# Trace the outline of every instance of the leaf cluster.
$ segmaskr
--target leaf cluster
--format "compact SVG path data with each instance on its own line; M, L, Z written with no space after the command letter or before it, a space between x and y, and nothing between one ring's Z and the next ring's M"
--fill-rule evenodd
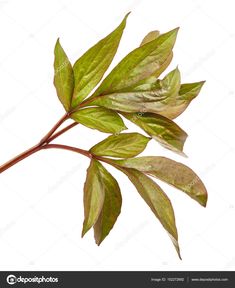
M96 243L99 245L109 233L116 221L121 211L122 199L120 188L116 180L101 163L102 161L115 167L126 175L157 218L168 233L179 255L178 235L175 220L174 211L170 200L158 184L149 177L149 175L167 183L184 192L201 205L206 207L207 197L206 188L198 176L189 168L185 165L164 157L155 156L143 157L136 157L144 150L151 139L155 140L166 148L181 154L188 134L176 124L173 120L181 114L199 93L205 81L182 84L180 72L177 67L162 78L159 78L171 62L173 55L173 49L178 32L177 28L161 35L158 31L153 31L146 35L139 47L132 51L102 80L104 74L111 63L116 52L126 24L127 14L120 25L112 32L92 47L72 65L69 60L58 39L55 46L54 81L58 97L70 118L83 125L102 132L112 134L89 150L91 160L84 188L84 220L82 236L93 226ZM121 133L128 128L124 124L123 117L132 122L142 129L147 136L137 133Z

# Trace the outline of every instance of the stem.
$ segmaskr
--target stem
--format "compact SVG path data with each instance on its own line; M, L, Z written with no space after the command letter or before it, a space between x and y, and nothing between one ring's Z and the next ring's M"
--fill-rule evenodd
M75 147L59 144L47 144L42 147L42 149L48 149L53 148L67 150L75 152L83 155L90 158L93 158L93 156L89 151L85 150Z
M50 138L46 140L46 143L50 143L52 141L56 138L58 137L67 131L79 124L78 122L74 122L72 123L59 131L51 136Z
M42 147L43 146L38 144L34 146L18 155L4 164L0 166L0 173L1 173L8 169L12 166L24 159L38 151L41 150Z
M45 148L45 146L53 140L67 131L78 124L79 123L75 122L71 124L59 131L53 135L53 134L59 127L69 116L69 114L65 114L53 127L40 141L39 143L23 152L8 161L2 165L0 167L0 173L1 173L8 169L17 163L28 157L36 152L40 151L41 149Z
M58 128L68 119L69 115L70 114L66 113L52 128L40 141L39 144L43 144L47 142L47 141Z

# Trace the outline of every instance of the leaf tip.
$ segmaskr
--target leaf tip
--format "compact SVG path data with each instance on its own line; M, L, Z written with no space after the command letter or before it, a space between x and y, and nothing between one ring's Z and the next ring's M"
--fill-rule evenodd
M175 40L178 34L178 30L179 32L180 27L176 27L176 28L169 32L173 32L172 33Z
M83 238L88 231L89 230L84 224L83 226L82 233L81 234L81 238Z
M56 41L55 47L60 46L60 37L58 37Z
M120 129L120 132L126 130L128 130L128 127L125 125L124 124L121 131Z
M179 245L178 241L177 240L177 245L175 246L177 253L178 256L181 261L182 259L182 258Z
M183 151L182 150L180 154L182 154L180 155L186 158L188 158L188 155Z
M204 80L194 83L198 85L198 87L199 91L200 91L202 87L203 87L206 82L206 80Z
M180 73L179 66L178 64L175 69L176 72L177 70L177 73Z
M130 10L125 16L122 22L123 24L123 21L125 25L126 23L126 21L131 12Z
M180 251L180 248L178 240L177 230L176 232L176 235L175 236L171 234L169 234L170 237L174 246L178 256L181 261L182 259Z
M181 261L182 259L180 249L178 241L177 241L175 245L176 251L178 256Z
M206 208L207 204L208 196L207 192L205 189L204 194L200 195L199 199L198 197L199 204L205 208Z
M201 85L202 88L206 82L206 80L201 81L199 82Z
M98 246L100 246L103 240L104 239L97 239L96 237L95 242L97 245Z

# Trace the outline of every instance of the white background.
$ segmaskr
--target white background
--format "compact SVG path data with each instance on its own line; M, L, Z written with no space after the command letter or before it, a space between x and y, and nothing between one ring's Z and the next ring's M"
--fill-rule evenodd
M53 85L53 51L56 38L60 37L61 42L72 63L88 48L116 27L127 12L131 11L119 51L113 65L138 45L145 34L155 29L165 32L177 26L181 27L174 51L174 59L170 69L179 64L183 82L207 81L200 95L176 122L190 134L184 149L189 158L183 158L163 149L156 141L150 143L143 155L164 155L187 164L196 171L203 180L208 190L209 196L208 207L204 209L184 194L166 185L161 185L170 197L175 209L183 260L179 260L167 235L152 213L126 178L114 169L109 168L121 184L123 199L122 213L110 234L99 248L94 242L92 230L82 239L80 238L83 219L83 188L88 160L82 156L65 151L51 150L39 152L0 175L0 269L51 270L233 270L235 266L235 235L234 230L235 208L234 167L235 156L234 117L234 61L235 41L234 0L215 1L195 0L176 1L136 0L62 1L0 0L0 138L0 163L4 162L37 142L64 113L56 95ZM77 127L56 141L87 149L107 135L81 126ZM137 127L128 123L132 131L139 131Z

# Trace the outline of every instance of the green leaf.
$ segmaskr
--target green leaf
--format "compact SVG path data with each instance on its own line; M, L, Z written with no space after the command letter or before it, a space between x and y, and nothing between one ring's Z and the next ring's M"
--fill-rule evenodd
M158 70L155 71L153 75L156 77L158 77L162 74L169 65L171 63L173 56L173 52L171 52L167 58L161 65ZM160 32L156 30L150 32L145 36L140 45L141 46L149 42L155 40L158 36L159 38Z
M120 160L112 160L117 164L129 168L133 168L145 173L146 173L159 179L181 190L195 200L200 204L205 207L207 202L207 192L205 186L201 180L192 169L183 164L164 157L151 156L147 157L141 157L132 159Z
M187 135L177 124L167 118L162 116L158 114L150 113L133 113L135 114L127 113L122 113L122 115L132 122L137 125L141 128L149 135L163 146L166 148L181 154L183 154L183 148Z
M181 259L179 246L178 241L178 235L176 226L175 221L174 211L171 203L169 199L162 189L151 179L141 172L135 169L126 169L119 169L127 175L130 180L134 185L141 196L145 201L160 222L168 233L174 245L180 259Z
M113 227L121 211L122 199L120 189L118 184L114 177L98 162L97 165L98 165L99 173L101 177L103 189L105 195L103 207L99 216L99 217L94 226L94 233L95 239L97 244L100 245L101 243L109 233Z
M90 152L98 156L107 156L125 158L133 157L141 153L145 148L150 139L138 133L121 133L123 134L116 135L112 135L108 137L94 146L90 149Z
M71 118L80 123L90 128L99 130L99 131L107 133L119 133L124 130L127 129L121 117L114 111L105 108L99 107L93 107L91 108L85 108L81 110L79 110L75 112L71 115Z
M102 210L104 202L105 196L104 189L102 181L102 177L99 170L99 162L93 159L92 159L89 167L87 170L87 175L84 187L84 220L82 234L82 238L86 233L96 222Z
M158 80L153 83L151 82L143 88L143 85L138 86L140 90L136 88L134 90L130 91L113 93L108 95L98 97L88 104L100 106L119 111L126 112L147 112L160 113L167 110L170 105L175 102L175 98L179 91L180 87L180 73L177 67L176 69L167 74L162 80ZM152 90L144 90L149 88Z
M136 84L144 79L146 79L152 75L157 71L170 55L176 39L178 28L161 35L156 39L142 46L137 48L126 56L111 72L104 80L95 92L92 97L101 95L105 95L116 92L127 88Z
M162 115L168 118L173 119L177 117L182 113L183 113L188 106L195 97L199 94L201 89L205 82L206 81L203 81L199 82L183 84L181 86L178 95L176 96L176 100L173 104L173 105L168 107L166 110L161 112Z
M155 31L150 31L143 39L140 45L141 46L145 45L145 44L150 42L158 38L156 37L159 37L160 33L158 30L157 30L153 30Z
M54 83L57 93L59 99L66 111L70 111L71 100L73 92L74 86L74 79L73 70L68 58L60 44L59 39L58 39L55 46L54 53L55 57L54 62Z
M72 102L72 107L75 108L78 104L84 100L97 84L99 83L110 64L117 50L122 34L126 24L126 20L129 14L129 12L125 17L121 23L115 30L92 47L83 55L77 60L73 67L74 71L75 83L75 87Z

